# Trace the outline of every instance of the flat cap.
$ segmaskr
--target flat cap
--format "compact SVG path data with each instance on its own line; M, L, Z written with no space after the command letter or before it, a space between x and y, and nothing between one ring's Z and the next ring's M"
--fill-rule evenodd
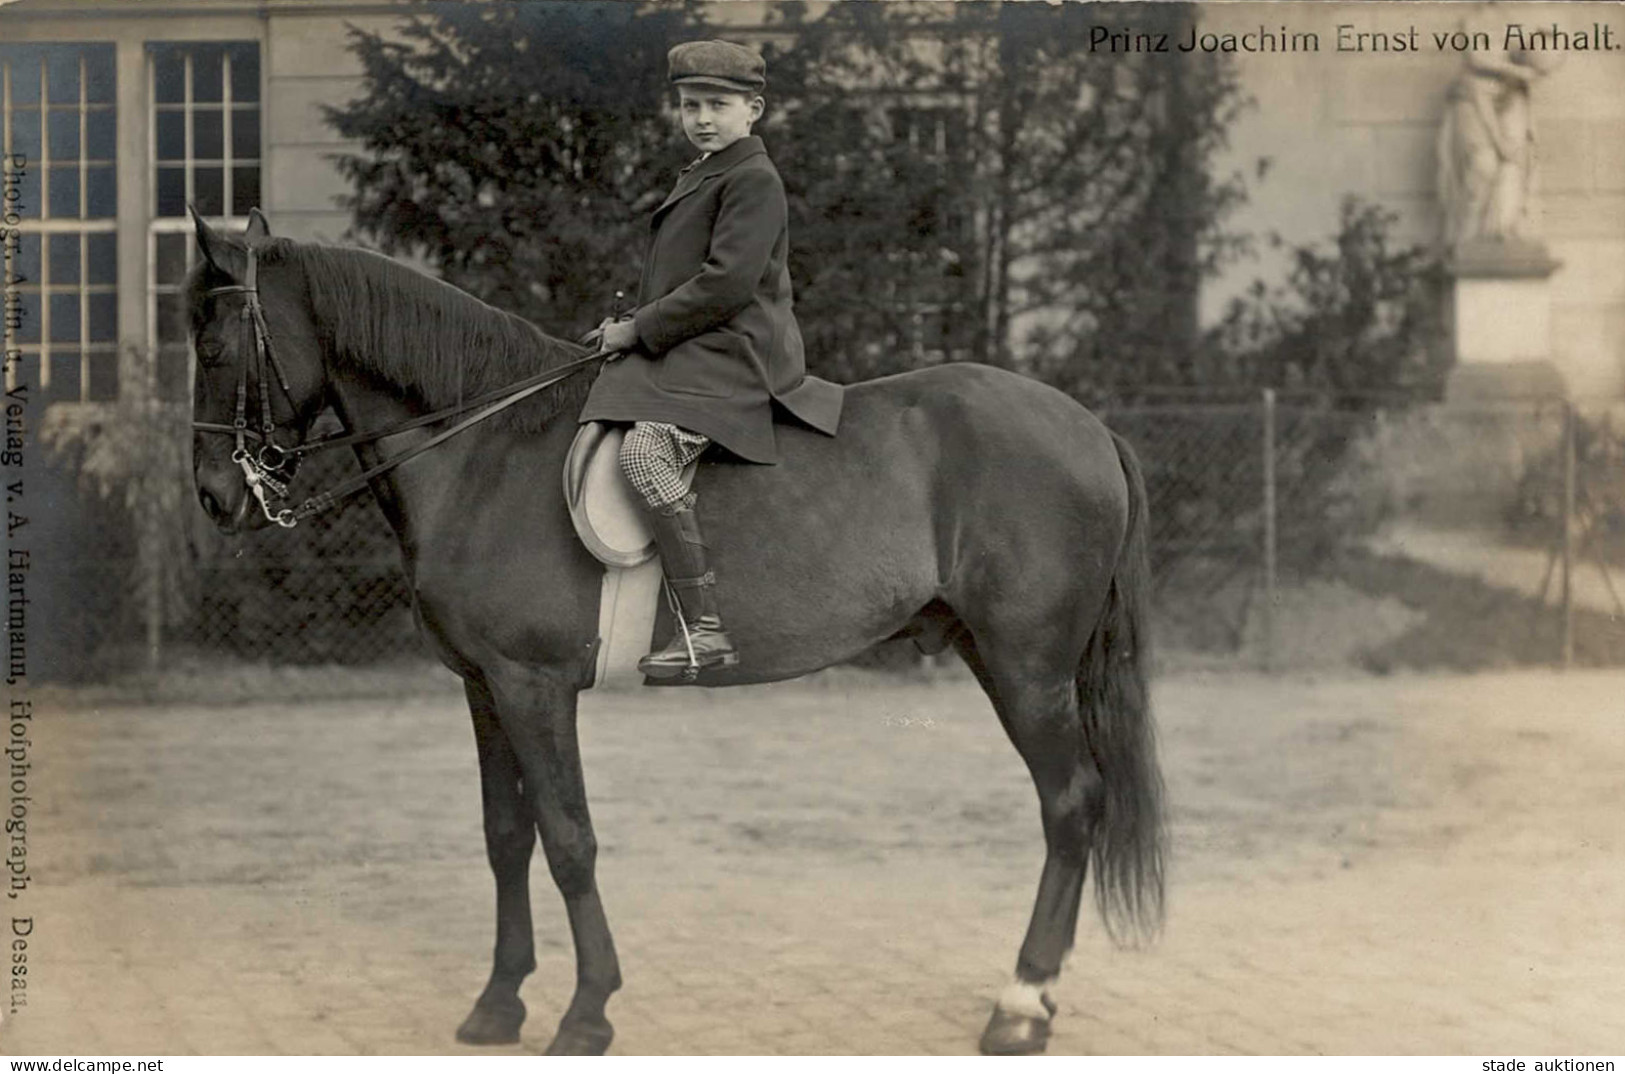
M766 88L765 62L759 54L744 46L720 40L703 40L679 44L671 49L668 56L670 82L675 85L699 83L716 85L739 92L756 93Z

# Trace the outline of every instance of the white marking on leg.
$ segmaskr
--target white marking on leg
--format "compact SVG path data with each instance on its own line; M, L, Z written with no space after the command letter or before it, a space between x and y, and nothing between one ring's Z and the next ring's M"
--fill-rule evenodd
M997 1008L1007 1013L1030 1017L1046 1022L1050 1021L1051 1013L1044 1001L1053 985L1059 980L1057 976L1038 983L1030 983L1016 978L1001 991L996 1003Z

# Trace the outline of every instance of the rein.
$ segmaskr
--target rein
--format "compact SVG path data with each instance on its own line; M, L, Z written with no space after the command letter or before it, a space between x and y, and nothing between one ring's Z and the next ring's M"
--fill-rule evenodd
M610 355L599 351L457 404L379 430L334 434L284 448L275 442L276 425L272 414L268 370L273 371L285 397L292 403L292 392L281 364L277 361L260 301L257 276L257 248L249 246L245 283L208 289L206 295L242 294L246 300L240 315L243 336L253 335L253 359L259 391L259 430L249 430L247 420L249 360L245 359L237 388L233 423L191 422L194 431L228 434L236 438L232 458L243 470L245 482L254 493L267 520L285 528L293 528L298 522L331 508L367 488L372 480L544 389L554 385ZM272 501L285 504L289 486L303 457L323 450L372 442L471 412L477 412L423 442L385 460L327 490L307 498L296 507L272 507ZM249 451L248 438L258 440L258 449Z

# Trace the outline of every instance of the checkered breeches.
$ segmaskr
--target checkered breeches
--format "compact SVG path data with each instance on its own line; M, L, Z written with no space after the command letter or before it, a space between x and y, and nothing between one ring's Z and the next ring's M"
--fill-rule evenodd
M639 421L626 432L620 449L619 460L623 474L653 510L665 509L682 502L692 505L693 493L685 494L681 484L681 474L684 468L698 457L711 442L709 438L668 423Z

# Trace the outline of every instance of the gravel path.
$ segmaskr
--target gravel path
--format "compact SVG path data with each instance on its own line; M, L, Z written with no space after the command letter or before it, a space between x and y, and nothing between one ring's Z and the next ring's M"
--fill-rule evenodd
M1174 841L1169 929L1148 951L1113 951L1088 917L1059 994L1054 1053L1596 1053L1625 1051L1625 879L1625 673L1280 679L1235 675L1165 679L1158 692ZM451 1035L483 982L491 940L491 882L484 862L471 732L456 697L228 707L42 709L34 733L29 1005L0 1026L0 1044L10 1053L459 1053ZM582 716L586 767L600 841L600 881L627 982L610 1007L622 1053L967 1053L1014 959L1042 861L1035 796L985 701L968 682L903 683L852 674L768 688L587 695ZM539 858L534 871L540 968L524 989L532 1015L516 1052L540 1051L568 997L573 962L559 902Z

